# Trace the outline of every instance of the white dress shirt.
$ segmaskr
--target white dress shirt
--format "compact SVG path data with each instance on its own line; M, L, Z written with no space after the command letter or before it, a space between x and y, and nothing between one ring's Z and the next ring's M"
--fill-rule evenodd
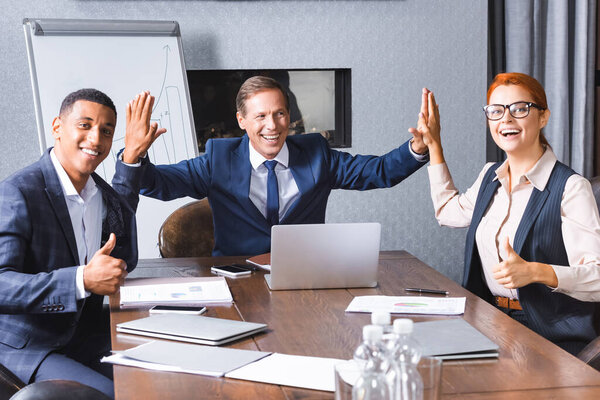
M278 182L279 202L279 220L281 221L293 203L299 198L300 194L299 190L289 166L289 150L286 142L274 159L277 163L275 170ZM268 170L263 163L268 160L255 150L249 141L249 156L252 167L250 182L250 189L249 198L261 213L265 218L267 214L267 186Z
M565 186L561 203L561 227L563 239L569 262L568 266L551 265L558 279L558 286L554 290L584 301L600 301L600 220L597 206L589 181L581 176L576 174L569 177ZM506 257L503 244L504 240L507 236L512 247L515 234L534 187L541 191L545 188L557 158L549 147L537 163L524 175L520 177L512 192L509 189L508 165L505 161L495 172L501 186L495 194L476 231L476 241L487 285L494 295L517 299L517 291L505 288L493 278L492 269ZM440 225L455 227L466 227L470 225L474 207L483 177L493 163L487 163L474 183L463 195L458 193L446 164L440 164L428 167L431 189L431 195L435 210L435 215Z
M77 299L82 299L90 294L84 290L83 273L83 269L87 263L91 260L96 251L100 249L102 229L102 223L106 210L101 193L91 175L88 179L87 183L79 194L52 149L50 153L51 159L60 181L69 213L76 241L79 260L79 265L76 276L77 294Z

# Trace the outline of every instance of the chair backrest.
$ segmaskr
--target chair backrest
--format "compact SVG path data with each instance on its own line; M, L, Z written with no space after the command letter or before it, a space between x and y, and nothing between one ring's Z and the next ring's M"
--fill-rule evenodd
M7 400L11 398L15 393L25 386L25 384L9 370L0 363L0 400Z
M584 348L577 356L578 358L597 370L600 371L600 337L597 337Z
M590 181L592 188L593 193L596 200L596 205L597 203L599 210L600 208L600 176L597 176L592 178L591 177Z
M26 386L15 394L10 400L111 400L108 396L101 392L89 386L78 382L67 380L46 380L32 383Z
M185 205L174 211L164 222L159 231L158 238L159 250L162 257L197 257L210 256L214 247L214 232L212 211L206 198Z

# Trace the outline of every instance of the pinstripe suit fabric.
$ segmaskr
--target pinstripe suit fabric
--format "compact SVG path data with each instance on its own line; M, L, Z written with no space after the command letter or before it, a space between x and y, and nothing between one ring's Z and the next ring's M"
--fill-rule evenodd
M575 171L557 161L544 191L540 191L534 188L514 238L513 248L524 260L528 261L567 266L569 263L563 240L561 226L561 202L566 181ZM576 353L596 337L594 314L597 303L579 301L567 295L554 292L544 284L532 283L517 290L520 302L528 321L528 327L572 353ZM475 239L475 233L481 220L500 184L498 180L493 181L495 169L499 167L500 162L489 169L483 179L474 210L471 224L467 235L465 253L465 270L463 286L485 299L492 302L492 295L484 281Z
M63 348L73 336L80 320L90 320L88 313L100 313L102 308L102 297L94 294L84 300L77 301L75 278L78 261L77 247L69 214L60 183L47 150L40 160L18 172L0 183L0 362L25 382L29 382L37 367L49 352ZM111 255L126 261L128 270L134 269L137 262L137 243L135 217L138 195L131 192L123 192L123 198L94 173L93 178L101 191L107 210L107 216L103 223L102 245L106 241L110 232L116 232L117 244ZM130 169L120 174L128 179L139 179L128 175L136 172ZM113 183L117 189L123 191L127 188L119 182Z

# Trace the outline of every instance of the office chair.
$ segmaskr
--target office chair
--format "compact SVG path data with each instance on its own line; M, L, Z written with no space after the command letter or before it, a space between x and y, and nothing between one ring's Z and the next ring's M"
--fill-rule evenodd
M0 364L0 400L8 400L16 393L22 388L26 386L24 382L23 382L10 371L4 365Z
M110 400L110 398L103 393L93 388L78 382L66 380L49 380L32 383L26 386L13 395L9 400Z
M158 239L159 249L161 256L165 258L174 257L203 257L211 255L214 245L214 232L212 211L206 198L185 205L174 211L164 222L159 230Z

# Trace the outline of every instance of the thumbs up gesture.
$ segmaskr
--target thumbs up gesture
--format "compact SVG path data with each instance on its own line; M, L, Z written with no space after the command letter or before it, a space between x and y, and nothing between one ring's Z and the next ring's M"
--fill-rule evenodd
M90 261L84 268L83 272L84 286L86 291L102 295L108 295L116 293L127 275L126 268L126 264L123 260L115 258L110 255L116 244L116 236L111 232L109 239L102 248L97 251Z
M543 283L554 288L558 285L558 279L553 269L550 265L536 262L528 262L521 258L510 245L508 237L506 237L503 243L504 249L507 257L493 268L493 276L499 284L509 289L514 289L522 287L535 282Z

